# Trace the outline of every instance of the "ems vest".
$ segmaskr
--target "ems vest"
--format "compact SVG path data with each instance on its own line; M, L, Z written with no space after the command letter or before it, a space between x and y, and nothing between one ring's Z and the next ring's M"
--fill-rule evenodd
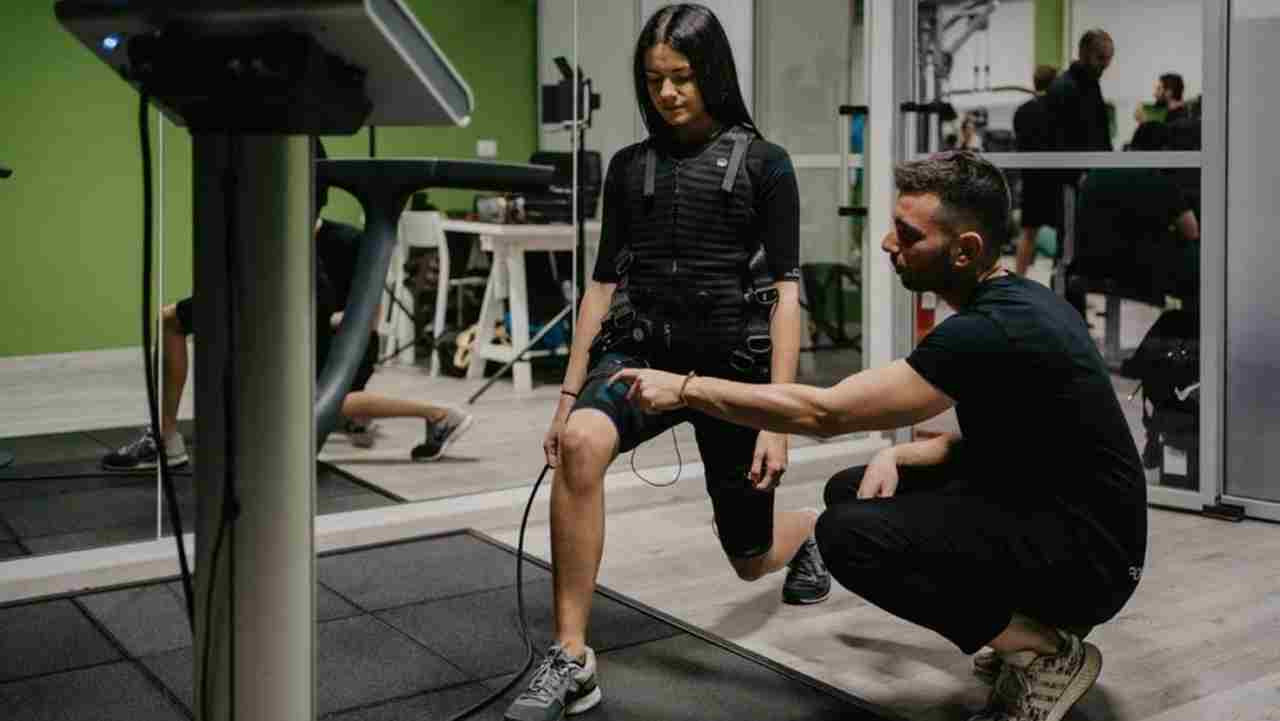
M625 219L629 241L621 255L619 290L639 314L676 327L677 344L696 351L720 349L725 355L744 346L746 335L768 336L768 319L752 306L753 290L772 285L763 256L754 208L755 190L744 159L754 134L737 126L727 129L694 156L676 159L659 153L652 139L639 146L624 174Z

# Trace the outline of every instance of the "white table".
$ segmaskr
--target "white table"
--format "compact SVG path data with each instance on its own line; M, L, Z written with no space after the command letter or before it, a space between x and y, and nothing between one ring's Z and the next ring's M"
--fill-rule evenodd
M442 224L446 232L468 233L478 235L482 250L493 252L492 262L481 307L477 335L468 369L468 379L482 379L486 359L507 363L514 359L519 350L527 346L530 340L526 278L525 251L572 251L576 243L576 230L572 224L507 224L452 220L447 220ZM504 298L508 301L511 318L512 346L494 344L494 328L500 317L500 303ZM590 275L600 231L600 222L588 220L585 224L586 257L584 265ZM526 359L513 366L513 382L518 393L529 393L532 389L531 365ZM547 355L549 351L532 351L525 354L525 358Z

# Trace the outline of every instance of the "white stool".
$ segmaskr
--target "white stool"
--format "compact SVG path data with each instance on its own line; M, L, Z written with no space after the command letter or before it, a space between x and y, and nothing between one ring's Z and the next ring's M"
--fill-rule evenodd
M413 316L405 310L414 308L414 296L400 280L404 265L408 260L411 248L435 248L439 258L434 318L430 329L437 339L444 330L449 288L456 287L459 293L458 308L461 314L462 287L471 285L480 286L486 282L485 278L450 278L451 262L449 248L444 231L442 214L437 211L406 211L401 215L398 231L398 241L388 272L388 282L394 294L380 325L380 334L394 343L397 349L415 343L415 326ZM438 353L432 352L430 374L437 377L440 373L440 359Z

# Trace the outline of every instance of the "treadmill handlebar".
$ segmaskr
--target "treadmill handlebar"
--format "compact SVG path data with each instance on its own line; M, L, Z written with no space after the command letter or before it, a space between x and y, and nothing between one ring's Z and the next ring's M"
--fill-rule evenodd
M552 166L482 161L424 158L420 159L327 159L317 161L318 181L354 192L357 187L373 184L410 192L439 188L452 188L517 192L528 190L544 190L553 184L556 172Z
M399 218L413 193L420 190L443 187L503 191L544 190L555 180L555 169L551 166L431 159L326 159L316 162L317 181L347 190L358 200L364 212L365 227L341 324L331 343L329 354L316 386L315 423L317 451L341 420L341 406L367 348L396 242Z

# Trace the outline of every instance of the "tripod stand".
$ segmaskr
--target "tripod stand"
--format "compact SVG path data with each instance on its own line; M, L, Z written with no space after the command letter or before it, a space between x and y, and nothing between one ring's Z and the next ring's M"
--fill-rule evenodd
M562 81L557 85L543 87L543 123L560 123L573 129L576 133L573 151L573 168L577 181L574 185L574 219L576 228L574 273L574 279L585 279L585 224L587 216L586 204L584 151L587 128L591 125L592 112L600 108L600 94L592 92L592 82L582 77L580 68L577 75L581 80L575 84L573 71L564 57L556 57L555 62L562 75ZM573 293L564 307L532 337L527 345L521 349L474 393L469 397L467 403L472 404L499 379L508 373L514 366L567 316L571 315L581 299L582 289L579 283L577 292ZM571 337L576 328L571 324ZM582 109L580 115L575 108ZM484 362L477 359L472 362Z

